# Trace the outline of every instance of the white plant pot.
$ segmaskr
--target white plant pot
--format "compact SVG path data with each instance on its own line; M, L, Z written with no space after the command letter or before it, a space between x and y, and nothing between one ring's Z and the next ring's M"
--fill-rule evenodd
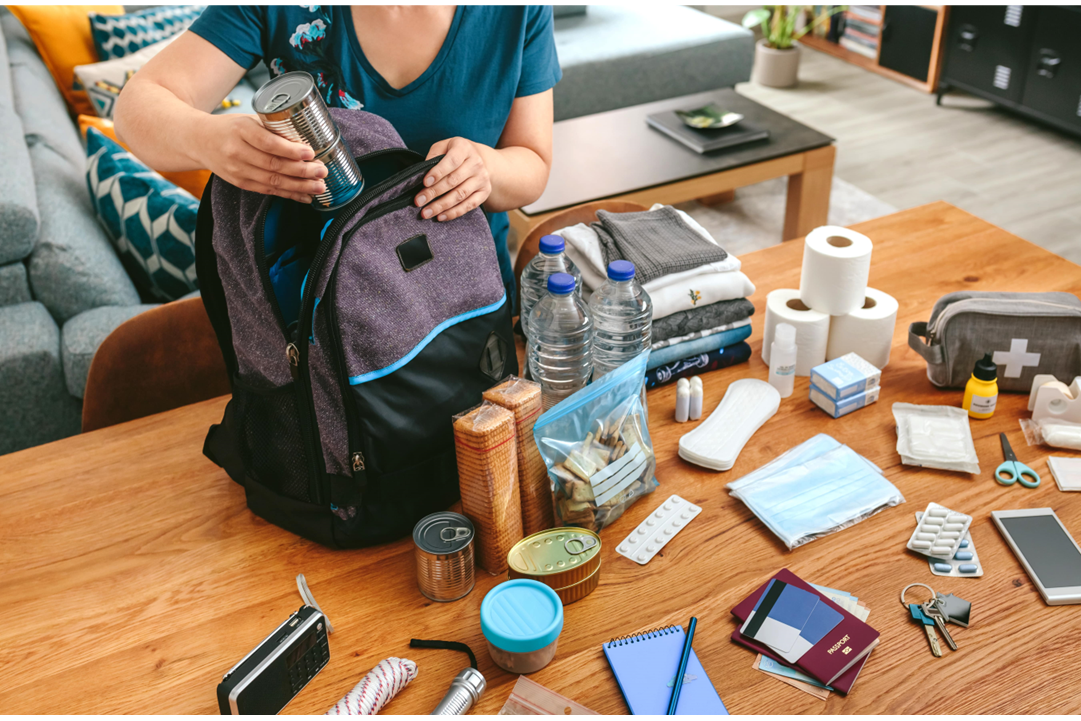
M753 79L759 84L770 87L783 88L795 86L798 81L798 72L800 55L798 45L787 49L777 49L768 47L766 39L757 40L753 73Z

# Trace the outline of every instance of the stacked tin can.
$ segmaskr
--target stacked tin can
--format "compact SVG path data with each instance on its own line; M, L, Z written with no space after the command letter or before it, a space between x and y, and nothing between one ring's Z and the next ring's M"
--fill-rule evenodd
M289 72L272 79L263 85L253 98L253 108L267 129L289 140L309 145L316 153L315 161L323 163L327 168L326 191L314 197L313 203L319 210L334 210L343 206L355 197L364 187L363 178L352 154L317 90L314 78L306 72Z
M419 521L413 530L418 587L425 597L438 602L449 602L463 597L471 591L475 583L474 562L474 544L475 530L473 524L463 515L451 512L441 512L428 515Z
M587 529L565 527L545 530L527 537L515 544L508 555L509 579L523 578L538 581L553 589L564 605L580 600L594 591L599 583L601 566L601 541L597 534Z

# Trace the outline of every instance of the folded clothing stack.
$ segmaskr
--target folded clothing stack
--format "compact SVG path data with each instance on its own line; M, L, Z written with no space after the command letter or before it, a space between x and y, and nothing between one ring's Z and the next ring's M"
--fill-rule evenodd
M648 211L627 213L598 212L598 221L589 225L579 224L556 232L566 240L566 253L582 272L584 298L604 283L608 262L623 259L635 263L637 277L653 302L652 344L646 383L651 387L673 382L679 378L746 361L751 351L744 341L751 335L750 319L755 307L746 299L756 288L741 270L739 259L727 253L703 227L684 212L668 206L656 205Z

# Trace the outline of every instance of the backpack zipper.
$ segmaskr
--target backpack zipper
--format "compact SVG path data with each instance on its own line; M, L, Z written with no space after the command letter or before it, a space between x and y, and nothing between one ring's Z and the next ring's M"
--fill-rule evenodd
M302 295L297 337L299 344L297 348L298 384L303 386L307 407L307 421L314 432L315 418L314 397L310 389L310 368L308 363L309 339L313 332L313 316L314 288L335 242L336 236L361 208L379 195L421 170L426 171L437 164L444 156L438 156L429 160L409 167L362 193L344 207L338 210L334 220L323 236L309 267L309 273L312 283L306 287ZM364 471L366 466L359 439L359 420L347 394L343 390L342 401L346 415L350 462L354 474ZM341 379L346 372L339 343L338 352L331 354L336 362L340 385ZM356 160L366 160L392 153L400 153L404 149L388 149L361 156ZM333 335L337 331L328 314L328 327ZM312 435L318 457L322 460L322 451ZM339 259L347 241L343 238ZM362 218L357 226L364 223L371 218ZM324 473L326 464L320 463ZM333 286L328 279L328 290Z

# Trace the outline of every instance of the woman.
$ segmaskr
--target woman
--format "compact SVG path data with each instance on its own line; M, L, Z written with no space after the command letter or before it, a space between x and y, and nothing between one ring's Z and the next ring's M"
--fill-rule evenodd
M481 205L489 220L508 297L515 298L513 273L506 245L508 223L505 212L537 200L546 185L551 162L552 88L561 76L554 44L551 7L541 6L209 6L190 29L151 60L125 85L114 114L117 132L139 158L158 170L173 171L207 168L236 187L306 202L324 190L325 166L306 162L314 157L311 147L286 140L264 129L256 116L209 114L249 70L262 60L274 74L302 70L312 74L327 105L367 110L392 122L408 147L429 157L445 155L424 180L425 188L414 198L423 215L446 223Z

